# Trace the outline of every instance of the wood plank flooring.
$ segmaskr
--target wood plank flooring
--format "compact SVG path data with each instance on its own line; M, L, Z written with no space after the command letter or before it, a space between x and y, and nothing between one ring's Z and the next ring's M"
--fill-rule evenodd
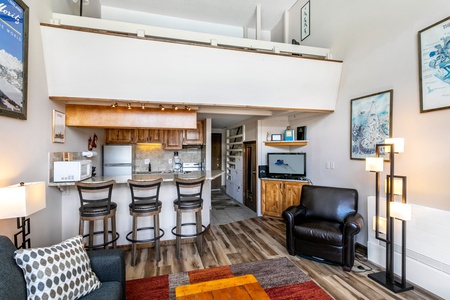
M154 258L154 248L142 249L137 251L137 263L135 267L130 266L131 252L127 251L126 259L127 267L126 271L128 280L193 270L267 259L286 257L307 274L318 284L332 296L337 299L442 299L416 286L412 291L396 294L385 289L366 276L371 272L380 271L378 267L368 262L364 262L364 257L359 257L354 266L362 264L373 271L362 271L356 268L351 272L344 272L341 267L317 262L296 256L290 256L285 249L285 225L282 220L262 217L257 217L228 224L216 226L211 226L210 230L204 236L204 255L200 258L195 243L187 244L182 244L182 251L181 258L176 260L175 245L166 245L161 247L161 262L156 262Z

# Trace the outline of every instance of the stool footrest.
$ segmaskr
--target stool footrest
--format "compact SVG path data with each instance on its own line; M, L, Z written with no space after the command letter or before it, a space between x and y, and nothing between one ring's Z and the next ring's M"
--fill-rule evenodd
M116 233L116 237L106 243L99 244L93 245L86 245L85 248L90 249L104 248L108 245L112 244L118 240L120 236L120 235L117 231ZM104 233L104 231L97 231L93 232L93 235L97 235L99 234L103 235ZM89 234L85 234L87 235L83 235L83 239L89 237ZM107 233L112 235L112 231L107 231L109 232Z
M203 230L200 232L192 234L177 234L176 231L177 226L173 227L171 231L173 235L181 237L197 237L201 235L206 231L206 227L202 224L201 227L202 225ZM197 226L197 224L195 223L183 223L182 222L181 227L186 226Z
M139 240L135 240L129 237L131 234L132 236L133 231L131 231L127 234L126 239L131 242L134 243L141 243L157 241L163 237L165 233L163 229L160 228L159 230L161 234L150 239ZM137 231L149 230L153 230L156 228L152 227L140 227L142 228L137 228Z

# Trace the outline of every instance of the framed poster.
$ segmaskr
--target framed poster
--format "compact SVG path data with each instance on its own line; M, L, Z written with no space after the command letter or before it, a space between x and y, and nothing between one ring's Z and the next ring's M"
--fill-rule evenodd
M448 17L418 32L419 45L420 91L420 109L421 113L437 110L450 108L450 21L450 17Z
M52 142L55 143L64 143L65 141L65 113L60 112L56 110L53 110L52 129Z
M307 127L305 126L299 126L301 127L297 127L297 140L306 140L306 131Z
M308 1L301 9L301 41L302 41L307 38L310 34L310 2Z
M26 120L27 116L27 76L28 54L28 26L29 8L20 0L3 1L0 5L0 62L0 116L4 116Z
M375 157L375 144L383 144L386 138L392 137L392 112L393 90L388 90L382 92L357 98L351 100L351 159L364 159L367 157Z

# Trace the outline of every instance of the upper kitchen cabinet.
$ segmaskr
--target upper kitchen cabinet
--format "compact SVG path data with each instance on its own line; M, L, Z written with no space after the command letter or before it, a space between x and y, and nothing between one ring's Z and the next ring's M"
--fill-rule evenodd
M182 149L182 131L180 130L164 130L163 133L163 148L167 150L178 150Z
M163 130L155 129L137 129L135 142L138 143L162 143L163 141Z
M108 144L129 144L134 142L135 130L133 129L105 129L105 143Z
M205 143L205 138L204 129L205 131L204 125L204 121L197 121L197 128L195 129L189 129L183 130L183 138L182 145L204 145Z

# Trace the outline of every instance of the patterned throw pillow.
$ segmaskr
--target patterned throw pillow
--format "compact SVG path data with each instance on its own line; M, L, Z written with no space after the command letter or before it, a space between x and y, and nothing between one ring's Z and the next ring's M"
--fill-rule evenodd
M89 258L83 246L81 236L76 236L58 244L46 248L24 249L16 250L14 257L18 266L22 268L27 286L27 299L77 299L100 287L101 283L91 268Z

